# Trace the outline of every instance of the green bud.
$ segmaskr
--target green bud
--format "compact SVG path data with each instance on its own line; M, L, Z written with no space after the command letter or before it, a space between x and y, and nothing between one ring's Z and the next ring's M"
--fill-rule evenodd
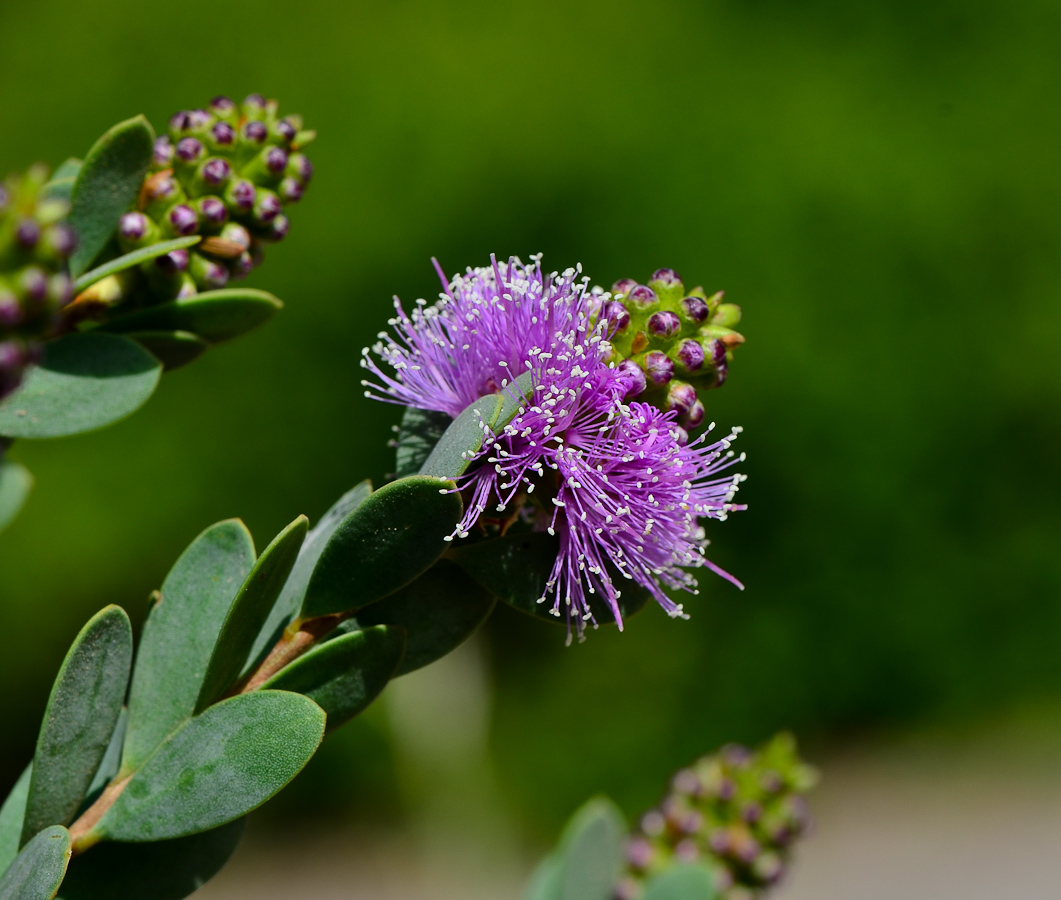
M711 319L711 323L733 329L741 321L741 309L739 305L726 303L719 305Z

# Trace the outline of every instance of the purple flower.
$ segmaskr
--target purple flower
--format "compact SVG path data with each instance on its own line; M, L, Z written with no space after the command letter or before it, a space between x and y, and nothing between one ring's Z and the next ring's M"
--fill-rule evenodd
M394 372L387 374L366 348L362 364L377 380L364 382L374 399L443 412L454 417L480 397L500 390L529 369L532 387L515 417L490 439L459 484L466 499L466 513L451 537L465 537L489 507L519 509L525 524L559 537L559 551L542 598L555 616L564 616L581 637L587 622L597 625L589 601L593 594L602 598L621 629L619 578L644 587L671 616L686 616L663 588L696 591L696 581L684 568L706 567L741 586L703 555L707 542L698 518L724 519L740 507L731 501L743 476L726 473L736 460L730 446L738 431L710 445L703 436L687 444L675 414L641 403L624 404L624 398L644 387L631 384L629 367L614 366L606 335L609 323L595 315L601 298L588 290L579 268L545 276L536 257L530 266L515 260L469 271L449 284L439 269L446 290L434 306L419 300L410 317L396 299L395 336L382 333L373 353Z

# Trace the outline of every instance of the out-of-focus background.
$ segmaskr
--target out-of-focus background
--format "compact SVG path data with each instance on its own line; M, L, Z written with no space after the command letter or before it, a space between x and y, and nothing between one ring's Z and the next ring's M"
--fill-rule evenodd
M747 511L710 530L715 560L746 582L745 593L707 577L685 623L654 610L566 649L562 630L501 609L476 641L432 671L398 681L369 713L334 736L298 781L252 823L250 841L210 896L248 897L251 872L292 870L284 840L318 848L334 878L316 897L427 897L417 873L447 871L455 896L514 896L528 865L580 801L603 790L633 815L656 800L670 770L727 740L756 741L789 726L827 775L817 803L821 824L788 888L792 897L1056 896L1056 852L1061 833L1061 652L1061 165L1061 7L1043 0L608 2L204 2L42 0L0 5L0 172L83 153L109 125L142 111L160 128L175 110L258 89L321 133L311 152L318 172L290 232L251 281L283 297L287 308L263 330L165 378L152 403L130 420L94 436L15 446L39 482L25 513L0 539L0 683L4 684L0 787L12 782L30 754L51 678L68 643L89 614L115 601L141 621L147 597L184 546L211 521L240 515L262 545L298 513L318 517L339 494L367 475L380 482L392 464L386 441L398 412L362 398L358 355L389 317L391 297L435 297L432 254L451 272L498 255L543 253L547 268L578 263L600 285L665 266L743 306L746 336L726 386L709 397L709 417L744 429Z

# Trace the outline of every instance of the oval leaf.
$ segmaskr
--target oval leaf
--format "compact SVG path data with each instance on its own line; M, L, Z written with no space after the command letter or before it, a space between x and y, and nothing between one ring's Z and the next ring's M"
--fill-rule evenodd
M356 622L361 627L380 624L401 626L406 631L406 647L404 657L396 673L402 675L427 665L450 653L471 636L485 621L495 605L493 596L473 581L456 566L443 559L413 582L393 595L358 612Z
M453 484L434 478L415 476L396 481L373 493L337 527L315 567L306 592L301 615L308 618L356 609L390 594L416 578L439 558L447 547L446 539L460 519L463 506Z
M172 371L193 361L209 348L209 344L196 335L181 331L151 331L147 332L130 332L127 336L141 345L162 363L164 371Z
M263 687L296 692L309 697L326 712L329 731L358 715L375 699L395 674L405 649L405 634L402 628L378 626L342 635L320 644L273 676Z
M132 625L123 609L112 604L91 618L73 642L53 686L37 743L22 833L23 844L48 825L69 825L85 797L106 751L119 718L128 685L133 647Z
M129 697L128 724L121 771L123 776L137 770L158 746L193 713L212 652L235 596L255 561L253 540L242 522L228 519L204 531L184 552L164 580L160 597L151 609L143 629Z
M400 478L417 474L446 430L453 420L446 413L407 406L403 415L397 440L396 463L396 476Z
M421 475L441 478L456 479L465 472L476 454L481 450L488 430L493 427L504 402L500 394L491 394L474 401L448 426L431 451L420 470Z
M178 900L195 892L221 870L236 849L244 831L245 820L241 818L219 828L182 838L148 843L103 843L73 860L57 896L59 900Z
M22 828L32 772L32 762L22 773L0 809L0 874L4 873L10 864L18 854L21 841Z
M642 900L715 900L717 894L711 872L703 866L690 865L677 865L659 874L649 881L642 896Z
M503 602L527 614L553 622L567 624L562 606L560 617L552 614L553 596L542 602L538 601L545 595L550 574L559 552L559 539L544 532L512 535L455 546L447 556L463 568L469 575ZM650 597L649 592L632 581L613 575L613 581L620 586L619 609L624 620L642 609ZM599 594L590 595L590 607L599 625L614 622L613 612Z
M199 713L217 699L235 682L246 662L251 649L292 570L308 531L308 518L300 516L275 538L258 559L236 596L228 613L212 652L196 705L195 714Z
M137 842L177 838L218 827L241 816L265 802L289 782L309 761L324 735L325 713L306 696L280 691L261 691L226 699L185 724L163 744L132 779L92 831L103 839Z
M34 479L31 473L22 465L10 460L0 459L0 532L13 521L20 511L26 500L34 484Z
M123 707L121 714L115 727L101 762L89 786L86 797L82 805L82 810L86 808L92 804L117 774L120 768L121 758L127 723L127 709Z
M71 197L72 207L69 221L78 234L79 244L70 260L70 271L75 278L85 271L111 238L123 213L130 209L137 197L153 157L154 131L142 115L115 125L99 139L89 152L79 170Z
M115 319L102 326L105 330L118 333L149 331L185 331L195 334L210 343L217 343L246 333L270 319L283 305L279 299L265 291L244 288L211 291L146 308Z
M102 279L126 270L144 262L166 254L174 250L193 246L201 241L201 236L195 235L161 242L123 255L107 262L77 278L73 286L74 293L78 294Z
M22 386L0 404L0 435L24 438L43 438L69 436L101 428L127 416L143 405L155 390L161 373L160 363L135 342L120 336L94 332L68 335L46 344L42 363L31 368Z
M25 846L0 879L0 900L52 900L64 877L71 853L69 832L61 826L53 826L39 833Z
M622 815L613 802L601 797L591 800L576 812L565 828L558 851L562 869L557 900L611 900L622 862L622 844L626 829Z
M329 540L339 526L372 492L371 481L365 480L343 495L328 511L308 534L299 552L298 558L279 597L261 630L250 653L248 669L257 665L278 641L283 630L294 619L302 605L307 587L315 567Z

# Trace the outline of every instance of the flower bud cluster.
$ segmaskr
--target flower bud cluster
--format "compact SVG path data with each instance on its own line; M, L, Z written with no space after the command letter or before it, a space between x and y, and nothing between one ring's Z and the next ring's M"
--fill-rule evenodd
M698 392L721 386L725 382L734 347L744 342L744 337L734 330L741 317L740 306L722 302L723 291L708 296L702 287L686 290L678 274L671 269L664 268L656 271L646 285L631 279L622 279L614 284L610 293L601 294L600 314L608 323L608 333L619 367L627 374L630 386L626 400L638 399L677 413L678 424L687 429L699 428L705 417L705 407Z
M76 234L62 220L70 209L66 201L48 198L41 190L50 174L46 166L36 165L21 176L12 176L0 186L0 399L19 387L25 369L38 358L43 341L54 335L58 325L58 312L71 301L72 283L67 270L67 260L76 247Z
M315 138L315 132L304 130L301 115L278 116L277 102L252 93L240 105L225 97L216 97L207 108L179 112L170 119L169 133L156 139L153 166L141 190L136 209L122 216L118 227L118 243L126 253L164 241L198 234L205 238L192 249L172 251L140 266L153 295L161 301L223 287L232 279L244 277L263 260L263 244L282 240L290 229L285 207L300 200L313 175L313 163L299 150Z
M730 744L714 755L705 756L673 777L671 790L660 806L641 817L640 828L627 839L625 871L615 890L616 900L638 900L643 894L646 881L674 864L687 863L701 864L712 872L720 900L753 900L782 877L794 840L809 829L810 821L804 795L817 781L817 772L799 759L793 737L783 732L757 751Z

